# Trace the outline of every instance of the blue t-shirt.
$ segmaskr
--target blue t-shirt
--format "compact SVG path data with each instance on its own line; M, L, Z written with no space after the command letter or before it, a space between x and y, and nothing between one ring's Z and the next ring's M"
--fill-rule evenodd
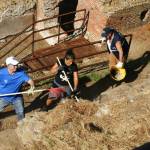
M0 70L0 96L1 94L14 93L19 92L23 83L28 82L30 79L30 77L25 73L23 69L19 69L13 74L9 74L8 70L7 68L3 68L1 69ZM11 96L4 96L0 97L9 102L11 102L16 101L14 100L18 97L21 97L21 95L15 95Z
M127 51L129 46L128 45L128 44L126 40L122 34L120 32L114 31L114 35L112 41L110 45L110 50L108 45L108 48L109 52L114 52L118 51L116 47L116 43L119 41L121 42L122 47L124 51Z

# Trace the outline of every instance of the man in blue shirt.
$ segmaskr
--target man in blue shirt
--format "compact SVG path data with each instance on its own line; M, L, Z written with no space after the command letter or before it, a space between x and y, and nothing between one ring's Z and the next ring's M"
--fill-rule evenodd
M14 107L15 111L17 115L18 120L22 120L24 118L24 114L23 101L22 95L16 95L6 96L2 96L2 95L11 93L15 93L20 92L20 90L22 86L26 81L31 87L28 91L30 93L32 93L34 88L34 83L32 79L26 74L22 68L18 68L18 66L19 62L17 61L15 57L11 56L6 59L6 66L8 66L1 69L0 70L0 106L0 112L2 112L6 106L10 105L11 103Z

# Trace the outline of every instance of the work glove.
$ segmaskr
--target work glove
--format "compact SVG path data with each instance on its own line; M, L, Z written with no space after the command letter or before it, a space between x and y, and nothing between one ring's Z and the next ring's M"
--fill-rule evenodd
M116 65L116 68L121 69L119 68L123 68L123 62L119 61Z
M80 93L79 89L75 89L72 93L73 97L77 96L75 97L79 98Z
M28 95L34 95L34 91L35 87L33 86L32 85L28 91L27 90Z
M103 38L100 38L100 40L102 43L106 42L106 38L105 37L101 37Z

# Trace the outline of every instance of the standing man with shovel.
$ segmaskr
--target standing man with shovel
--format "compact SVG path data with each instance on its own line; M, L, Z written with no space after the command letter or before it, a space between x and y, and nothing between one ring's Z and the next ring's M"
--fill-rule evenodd
M65 55L64 59L61 59L57 58L58 61L57 62L51 69L50 72L52 74L56 74L56 75L52 84L52 87L49 93L49 95L45 105L42 107L41 111L48 111L48 106L50 106L52 104L53 100L57 100L62 98L66 96L70 97L72 93L76 93L78 85L78 69L76 63L74 62L75 58L75 56L73 52L72 53L72 49L68 49L68 50Z
M32 79L26 74L22 68L18 68L19 61L18 60L17 61L15 57L11 56L6 59L6 66L8 66L1 69L0 70L0 112L2 112L6 106L10 105L10 104L14 106L15 111L17 115L18 121L23 119L25 115L24 114L23 100L22 95L17 94L15 95L11 95L7 96L7 94L11 93L15 93L20 92L20 90L22 86L25 82L29 84L30 85L30 89L28 90L28 94L32 94L34 89L34 83Z

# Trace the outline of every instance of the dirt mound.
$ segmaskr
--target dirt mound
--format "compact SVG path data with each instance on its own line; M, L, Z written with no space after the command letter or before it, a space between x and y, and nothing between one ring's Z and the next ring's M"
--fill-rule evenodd
M3 150L8 149L22 149L43 150L47 150L51 149L54 150L58 149L61 150L65 149L69 150L84 149L89 150L93 149L106 150L125 150L138 148L136 150L141 149L137 147L146 143L146 147L150 136L150 105L149 101L150 87L150 82L149 78L150 74L150 66L149 62L143 70L138 76L136 80L130 83L126 83L124 82L119 85L115 85L115 87L109 89L101 94L98 100L92 102L88 100L82 100L78 103L70 99L66 100L65 103L59 103L57 107L53 109L46 113L44 112L33 112L28 114L23 123L19 125L16 129L6 130L0 133L0 137L3 142L1 142L0 146Z
M114 87L103 93L100 98L93 102L82 100L78 103L74 102L75 101L69 99L64 102L66 103L61 103L54 109L46 113L42 112L35 112L29 115L24 119L24 123L17 127L16 132L20 140L25 149L43 149L47 150L51 149L55 150L57 149L61 150L65 149L70 150L81 149L92 150L90 149L109 150L123 150L134 149L139 146L149 141L150 133L150 105L149 101L150 87L149 81L150 71L150 65L149 63L139 75L137 80L131 83L123 83L114 88Z

